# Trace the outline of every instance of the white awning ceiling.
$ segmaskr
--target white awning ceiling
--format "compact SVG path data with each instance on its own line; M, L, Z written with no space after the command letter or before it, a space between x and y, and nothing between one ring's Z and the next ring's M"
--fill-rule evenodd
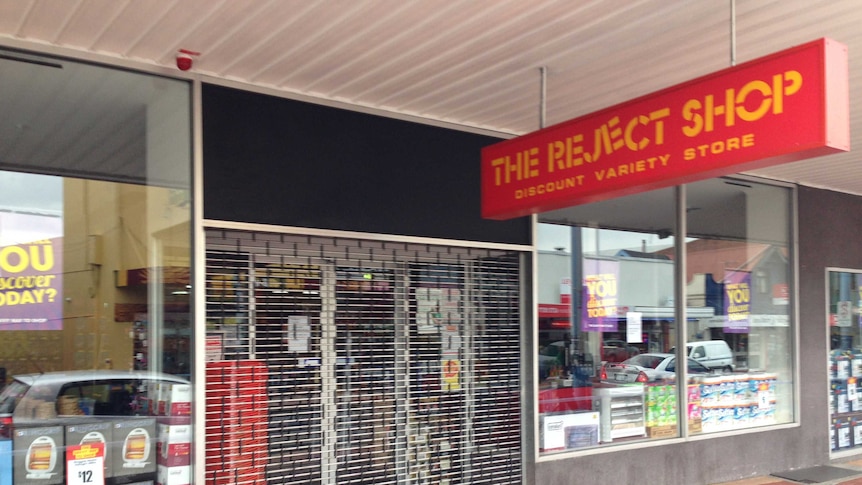
M604 0L429 0L406 2L399 0L308 1L304 0L249 1L173 0L82 0L71 2L36 0L0 0L0 45L70 55L263 90L437 122L451 123L512 137L538 129L540 117L540 67L547 67L546 125L565 121L726 67L822 37L830 37L849 46L851 94L862 89L862 10L857 0L739 0L717 1L661 0L608 1ZM862 195L862 168L855 151L758 170L753 174ZM852 147L861 146L862 97L851 95ZM182 74L174 65L179 48L199 52L190 71Z

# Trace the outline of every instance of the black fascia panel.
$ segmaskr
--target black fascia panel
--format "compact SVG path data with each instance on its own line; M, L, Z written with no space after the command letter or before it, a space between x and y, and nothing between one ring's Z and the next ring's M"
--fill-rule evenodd
M204 217L208 219L398 235L529 245L531 233L528 216L500 222L480 217L480 148L498 142L497 138L214 85L203 84Z

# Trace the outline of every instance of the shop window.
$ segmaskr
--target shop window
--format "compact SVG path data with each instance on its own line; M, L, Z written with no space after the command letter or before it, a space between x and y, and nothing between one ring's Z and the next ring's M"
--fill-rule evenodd
M156 482L158 464L190 471L191 416L190 320L191 202L190 86L187 82L5 50L0 57L0 102L4 107L0 135L0 389L0 473L13 485L27 483L64 483L67 469L80 466L69 447L92 446L103 465L99 472L109 483ZM156 457L156 442L169 432L156 424L160 415L172 414L172 424L186 429L173 428L171 438L184 442L184 456Z
M745 180L713 179L688 186L686 201L687 224L685 297L689 308L712 311L714 315L688 319L686 340L691 349L703 348L703 356L690 356L718 373L700 378L700 398L701 422L698 427L689 426L689 434L729 431L793 421L793 347L788 290L791 272L790 237L790 189L756 183Z
M538 230L538 281L537 364L540 453L547 454L616 444L734 430L793 421L792 349L788 289L790 270L790 191L786 188L730 179L715 179L687 186L685 190L667 189L540 214ZM680 250L685 256L684 287L675 287ZM684 203L687 233L681 236L674 222ZM678 363L682 358L687 362L684 371Z
M862 447L862 401L859 390L862 379L862 315L862 270L830 269L827 273L827 325L830 338L829 369L829 397L830 423L828 433L830 437L832 454L836 455L847 452L856 454Z
M628 198L542 214L538 235L538 291L539 297L538 360L540 428L540 451L550 453L678 435L676 408L675 357L671 350L679 342L675 310L673 211L673 191L659 191L648 195L649 201ZM653 217L637 217L635 207L647 208ZM552 319L551 308L566 319Z

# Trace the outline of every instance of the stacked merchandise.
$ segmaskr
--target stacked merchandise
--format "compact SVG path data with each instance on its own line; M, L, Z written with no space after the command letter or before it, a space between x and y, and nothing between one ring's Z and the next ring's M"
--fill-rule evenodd
M859 398L859 386L862 376L862 354L859 350L847 351L836 350L830 353L829 369L830 377L830 398L832 450L840 450L862 446L862 402Z
M652 438L659 438L674 437L678 435L678 425L677 414L678 402L676 386L672 384L657 383L645 386L645 398L646 402L645 415L648 436ZM686 417L690 432L696 433L701 431L701 408L700 385L688 385L687 390L687 404Z
M660 438L677 436L677 407L678 402L676 392L676 385L656 384L646 385L644 390L646 403L645 412L645 420L648 436L652 438Z
M206 484L211 485L239 483L262 483L266 478L265 469L267 462L268 421L267 368L261 361L245 360L241 361L219 361L207 363L206 418Z
M192 435L190 419L191 409L191 386L187 384L163 383L158 386L158 396L157 408L159 416L157 420L157 483L161 485L185 485L191 483L191 447Z
M690 433L698 433L702 432L702 408L700 392L700 386L696 384L689 384L687 388L687 401L688 405L687 414L688 427Z
M777 378L776 374L760 373L734 374L704 377L700 382L701 420L703 432L713 432L774 423L776 406L775 389Z

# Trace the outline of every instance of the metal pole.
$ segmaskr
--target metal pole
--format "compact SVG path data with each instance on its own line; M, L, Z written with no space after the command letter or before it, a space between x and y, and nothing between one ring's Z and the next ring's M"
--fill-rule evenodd
M540 129L546 127L546 103L547 81L547 68L543 65L540 69L540 76L541 80L540 85L540 102L539 125Z
M736 63L736 9L735 0L730 0L730 65L735 67Z

